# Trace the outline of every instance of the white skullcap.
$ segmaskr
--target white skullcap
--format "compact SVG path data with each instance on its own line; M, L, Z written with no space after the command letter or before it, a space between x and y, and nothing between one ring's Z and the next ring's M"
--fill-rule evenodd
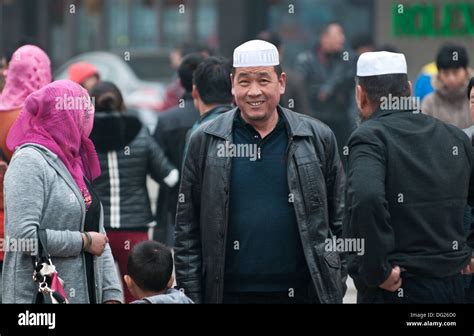
M279 54L277 48L272 44L268 42L260 40L251 40L241 45L234 50L233 59L233 67L252 67L275 66L280 64L279 59Z
M395 53L383 51L377 52L366 52L360 55L357 64L357 76L361 77L370 76L374 76L390 74L407 74L407 65L406 60L404 54L399 53Z

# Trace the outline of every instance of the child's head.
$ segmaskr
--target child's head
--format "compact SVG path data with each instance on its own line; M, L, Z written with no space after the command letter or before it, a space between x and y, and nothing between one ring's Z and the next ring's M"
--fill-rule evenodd
M174 280L172 276L173 266L173 259L171 250L161 243L154 241L145 241L134 246L130 253L128 260L128 275L123 276L129 290L134 297L140 299L154 293L155 294L161 293L172 286Z

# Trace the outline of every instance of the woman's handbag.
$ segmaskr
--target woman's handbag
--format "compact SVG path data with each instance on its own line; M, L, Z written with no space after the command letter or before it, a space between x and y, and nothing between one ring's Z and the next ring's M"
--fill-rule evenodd
M46 231L38 229L38 248L36 256L34 258L34 265L33 280L38 287L38 289L34 295L33 304L64 304L69 303L64 289L64 282L59 276L46 248L47 244L47 238Z

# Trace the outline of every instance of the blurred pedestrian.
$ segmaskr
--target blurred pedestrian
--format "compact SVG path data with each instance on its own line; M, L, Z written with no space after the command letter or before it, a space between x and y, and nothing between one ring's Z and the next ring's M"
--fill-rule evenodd
M308 93L308 100L313 116L329 126L335 135L339 146L339 155L343 155L342 148L345 146L352 129L351 106L351 99L354 89L354 60L350 50L344 51L345 36L344 31L341 25L335 22L331 22L323 27L319 39L319 43L314 50L307 51L298 55L295 68L299 72L303 75Z
M174 48L170 53L170 65L173 70L177 71L183 59L188 55L194 53L201 53L204 57L208 57L212 55L212 51L207 45L193 42L185 42L182 46L178 48ZM165 92L165 96L163 101L158 108L160 112L176 107L181 99L185 93L185 89L180 81L177 72L173 77L172 81L167 87Z
M96 67L89 63L85 62L78 62L71 65L68 70L69 79L79 84L85 88L89 92L97 83L100 79L99 73Z
M104 224L115 261L118 263L121 274L126 274L126 265L131 248L139 242L149 239L148 230L156 224L151 211L147 187L147 177L148 173L156 181L171 188L178 182L179 176L178 170L173 166L165 156L163 151L149 133L147 128L136 117L128 115L121 93L113 83L102 81L92 88L91 95L95 102L96 113L91 138L96 147L99 158L102 174L94 181L93 185L102 202L104 209ZM124 283L126 303L130 302L133 298Z
M179 78L186 92L182 100L178 106L169 110L159 114L157 126L155 130L154 137L160 147L164 150L166 157L170 160L171 164L181 170L185 147L187 133L199 117L199 113L194 105L192 94L193 86L193 75L197 67L206 58L200 53L195 53L189 55L184 58L178 70ZM178 198L179 184L172 188L165 185L160 185L156 210L157 226L154 234L154 238L168 246L174 246L174 228Z
M424 65L421 70L415 81L414 92L415 97L419 97L421 102L423 102L424 98L428 95L434 91L433 85L432 84L438 73L438 70L436 66L436 62L431 62Z
M436 65L438 69L438 75L434 77L433 84L435 91L425 97L421 105L422 112L462 129L467 128L472 125L472 120L470 114L469 103L465 98L466 91L470 77L474 76L474 71L468 68L469 62L469 58L465 47L458 45L448 44L441 47L436 58Z
M25 45L15 51L9 64L9 68L6 72L6 80L4 89L0 97L0 148L8 161L11 157L12 153L6 146L6 138L11 126L18 116L28 95L37 90L50 83L52 79L50 59L44 51L37 46L29 45Z
M15 153L5 176L4 186L5 194L5 232L10 239L35 241L39 230L46 230L46 247L58 272L65 283L64 288L70 303L112 303L124 301L118 276L103 225L102 208L100 200L91 185L92 181L100 175L100 165L92 142L89 138L93 125L94 109L86 90L69 80L53 82L32 94L25 101L22 112L12 127L7 139L7 144ZM34 244L29 244L29 250L12 250L5 253L2 289L4 303L31 303L37 288L32 280L33 269L31 253L35 253Z

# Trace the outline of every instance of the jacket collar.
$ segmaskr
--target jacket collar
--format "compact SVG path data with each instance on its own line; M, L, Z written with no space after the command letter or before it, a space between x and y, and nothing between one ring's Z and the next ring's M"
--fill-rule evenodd
M236 113L240 113L240 109L236 107L210 122L208 126L204 130L205 133L227 140L231 140L234 120ZM302 121L307 117L302 117L301 115L280 106L277 106L278 110L282 113L286 120L286 124L289 137L293 138L296 137L307 137L313 135L309 126Z
M406 110L383 110L379 108L367 119L363 121L366 121L379 118L384 116L396 113L411 112L413 113L417 110L412 109Z
M233 109L233 106L229 104L227 105L223 104L225 105L219 105L213 108L207 112L200 116L200 123L204 123L207 119L215 115L219 115L225 112L229 111Z

